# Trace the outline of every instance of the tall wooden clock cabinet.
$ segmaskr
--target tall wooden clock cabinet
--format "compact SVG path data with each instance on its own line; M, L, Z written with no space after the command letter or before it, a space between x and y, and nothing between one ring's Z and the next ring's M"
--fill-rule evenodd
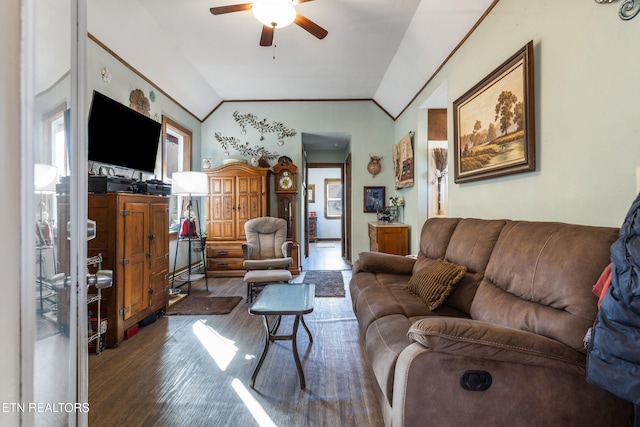
M300 246L296 241L296 230L297 218L296 199L298 191L297 186L297 167L288 156L283 156L278 159L277 164L272 167L274 175L275 187L275 191L277 202L277 217L284 219L287 223L287 240L293 241L292 256L294 263L290 269L293 275L299 274L301 270Z
M297 184L297 168L289 157L283 156L278 159L278 163L273 168L275 179L275 190L277 201L278 217L287 220L287 239L295 242L296 238L296 206Z

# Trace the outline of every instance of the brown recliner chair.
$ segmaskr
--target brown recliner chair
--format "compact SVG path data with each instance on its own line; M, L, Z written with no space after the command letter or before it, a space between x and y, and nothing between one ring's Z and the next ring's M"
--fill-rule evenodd
M285 219L270 217L259 217L246 221L245 228L246 242L242 244L243 254L243 265L247 271L244 277L244 281L247 285L247 302L251 302L259 287L267 283L282 282L288 282L292 277L289 268L293 261L291 254L293 242L286 240L287 226Z

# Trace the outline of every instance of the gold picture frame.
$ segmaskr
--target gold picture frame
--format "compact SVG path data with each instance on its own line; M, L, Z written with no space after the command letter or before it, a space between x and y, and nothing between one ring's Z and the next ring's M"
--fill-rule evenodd
M481 81L453 103L454 137L454 182L461 183L535 170L535 126L533 42L531 41Z

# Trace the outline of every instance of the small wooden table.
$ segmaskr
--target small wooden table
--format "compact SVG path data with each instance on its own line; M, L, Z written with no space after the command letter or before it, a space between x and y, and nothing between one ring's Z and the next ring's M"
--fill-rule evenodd
M385 223L369 222L368 226L370 243L370 251L374 251L399 255L405 255L409 254L409 226L405 224L395 223Z
M300 284L294 283L292 284L272 284L267 286L257 297L248 312L253 315L262 315L265 332L265 343L263 351L251 377L250 387L254 388L255 380L267 354L270 343L277 340L292 340L292 350L298 373L301 389L305 389L306 385L304 376L297 349L297 331L301 319L311 343L313 341L312 336L302 316L313 311L315 295L315 284ZM291 335L276 335L283 315L295 315L295 317ZM267 315L275 315L276 319L270 326Z

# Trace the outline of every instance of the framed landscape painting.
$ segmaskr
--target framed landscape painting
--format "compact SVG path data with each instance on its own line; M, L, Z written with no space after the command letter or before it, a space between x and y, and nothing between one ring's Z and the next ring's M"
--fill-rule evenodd
M460 183L535 170L535 127L534 104L533 42L530 42L453 103L454 123L454 182Z

